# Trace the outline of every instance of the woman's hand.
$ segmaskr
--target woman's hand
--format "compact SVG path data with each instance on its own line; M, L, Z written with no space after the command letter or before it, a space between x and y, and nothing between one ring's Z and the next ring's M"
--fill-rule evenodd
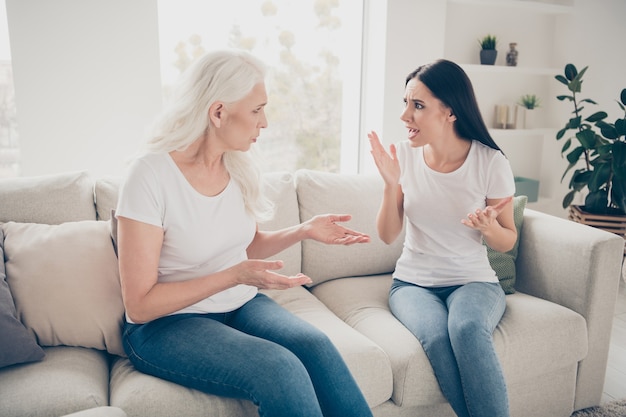
M346 222L351 219L351 215L341 215L327 214L325 215L319 215L312 218L303 224L304 229L306 233L307 238L315 240L324 243L329 244L350 245L356 243L366 243L370 242L370 237L366 234L349 229L337 224L337 222Z
M294 276L286 276L272 271L283 268L283 261L247 260L238 264L231 268L235 275L238 283L254 286L260 289L287 289L293 287L309 284L313 281L307 276L300 273Z
M374 161L386 185L394 186L398 184L400 177L400 166L397 158L396 147L392 143L390 146L390 154L386 152L376 132L373 131L368 134L369 142L370 140L371 151Z
M489 229L508 203L512 201L513 196L503 199L493 206L488 206L483 210L478 209L473 213L468 213L467 218L460 220L463 224L471 228L478 230L482 233L485 233Z

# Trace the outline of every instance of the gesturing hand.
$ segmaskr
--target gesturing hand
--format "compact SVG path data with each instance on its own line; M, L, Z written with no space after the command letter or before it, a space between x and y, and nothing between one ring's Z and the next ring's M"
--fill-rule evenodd
M512 201L513 196L500 200L495 206L488 206L483 210L478 209L473 213L468 213L467 218L460 220L463 224L471 228L481 231L481 233L486 231L500 214L508 203Z
M399 181L401 173L395 145L390 145L390 154L387 153L382 144L376 132L372 131L368 135L370 143L372 156L380 174L387 185L397 185Z
M245 260L233 267L238 283L254 286L260 289L287 289L293 287L309 284L313 281L307 276L300 273L294 276L289 277L272 271L277 270L283 267L283 261Z
M304 223L305 228L308 238L313 239L326 244L335 244L348 245L356 243L365 243L370 242L370 237L366 234L349 229L337 224L337 222L346 222L351 219L351 215L341 215L328 214L316 216Z

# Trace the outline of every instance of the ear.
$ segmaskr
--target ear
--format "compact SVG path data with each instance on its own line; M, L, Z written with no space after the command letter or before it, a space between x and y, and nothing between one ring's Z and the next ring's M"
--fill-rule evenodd
M448 121L453 122L457 120L456 116L454 114L450 108L449 110Z
M210 120L214 126L219 128L221 124L224 113L225 108L222 102L215 102L210 106L208 114Z

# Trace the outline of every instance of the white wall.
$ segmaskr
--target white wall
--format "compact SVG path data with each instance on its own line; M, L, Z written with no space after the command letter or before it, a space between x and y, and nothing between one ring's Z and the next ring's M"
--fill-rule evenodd
M121 174L125 161L143 142L143 133L146 125L160 109L161 100L156 0L6 0L11 47L21 152L21 175L26 176L77 170L87 170L96 176Z

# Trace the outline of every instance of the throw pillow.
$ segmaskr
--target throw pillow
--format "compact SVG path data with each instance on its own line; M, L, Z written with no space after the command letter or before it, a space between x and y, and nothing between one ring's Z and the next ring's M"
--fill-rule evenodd
M121 341L121 328L124 311L121 294L117 261L111 241L109 221L88 220L54 225L9 222L3 225L6 275L12 292L18 314L25 326L33 332L42 346L79 346L103 350L120 355L124 354Z
M345 246L337 245L328 245L312 240L302 241L303 252L307 255L303 257L302 272L312 278L313 286L332 279L353 276L362 276L394 272L396 262L401 253L404 240L404 232L389 246L379 239L376 227L376 218L383 191L383 182L379 175L344 174L328 173L309 170L299 170L296 174L296 183L301 221L306 221L316 215L328 213L352 215L352 220L341 224L350 229L369 234L371 243Z
M0 368L11 365L42 360L44 356L44 351L37 343L33 336L22 323L18 320L15 305L6 278L4 262L4 253L3 248L4 236L0 228L0 333L2 336L0 339Z
M514 204L514 221L517 232L517 239L513 248L507 252L499 252L492 249L486 244L489 261L496 274L503 289L506 294L511 294L515 292L516 266L515 264L517 256L525 208L527 203L527 196L514 196L513 206Z
M94 203L93 181L85 171L36 176L0 179L0 222L6 222L10 221L52 224L81 220L96 220L96 214ZM54 206L54 210L49 209Z

